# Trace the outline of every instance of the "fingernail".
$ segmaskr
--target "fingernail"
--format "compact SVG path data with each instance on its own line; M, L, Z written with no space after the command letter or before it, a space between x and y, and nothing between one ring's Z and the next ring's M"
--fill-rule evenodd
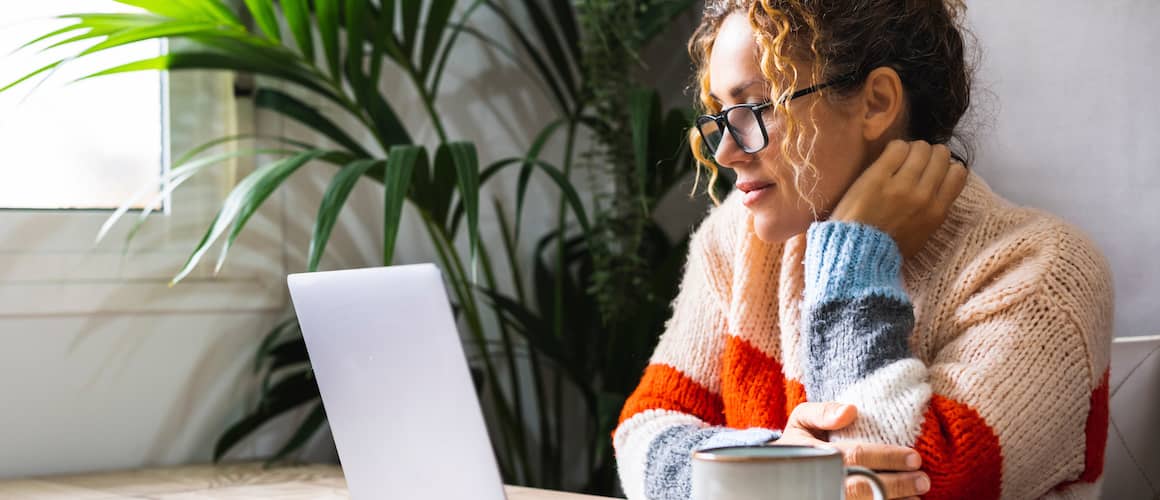
M916 469L921 466L921 460L920 456L916 453L908 455L906 459L906 463L908 467Z
M915 482L916 488L919 493L925 493L929 491L930 487L930 480L926 476L918 477Z

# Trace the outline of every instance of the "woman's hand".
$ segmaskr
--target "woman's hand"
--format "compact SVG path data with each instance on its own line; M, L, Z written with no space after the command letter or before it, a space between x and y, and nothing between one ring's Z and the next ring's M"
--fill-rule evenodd
M951 161L950 150L944 145L931 145L923 141L907 142L896 139L888 144L879 158L852 184L831 214L831 220L857 222L873 226L892 236L904 258L911 257L918 253L927 240L943 223L951 205L965 187L967 176L966 167L959 163Z
M842 429L852 424L857 417L857 409L851 405L836 403L814 403L806 402L795 407L777 444L824 446L835 448L842 452L846 465L858 465L875 471L886 487L887 499L916 498L930 490L930 478L920 470L921 458L914 449L882 444L847 442L827 443L829 432ZM873 498L869 482L864 479L857 478L846 481L847 500L868 500Z

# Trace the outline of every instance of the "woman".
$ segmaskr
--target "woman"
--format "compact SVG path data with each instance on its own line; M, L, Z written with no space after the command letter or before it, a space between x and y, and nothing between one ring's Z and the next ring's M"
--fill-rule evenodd
M690 451L720 445L778 443L833 445L843 451L847 462L879 470L892 498L1097 498L1108 417L1108 363L1111 323L1111 290L1108 266L1093 245L1075 229L1043 212L1017 207L998 197L946 147L969 103L969 73L965 60L960 5L936 0L710 0L689 48L700 76L699 100L707 112L691 135L694 151L716 177L715 163L736 172L738 190L713 210L693 237L687 266L672 318L637 389L626 403L614 440L623 487L630 499L681 499L689 497ZM870 498L866 485L850 482L850 498Z

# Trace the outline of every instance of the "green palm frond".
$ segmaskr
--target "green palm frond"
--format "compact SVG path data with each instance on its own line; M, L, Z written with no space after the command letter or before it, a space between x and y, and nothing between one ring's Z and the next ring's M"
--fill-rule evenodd
M360 179L371 169L384 164L382 160L364 158L352 162L343 167L335 174L325 192L319 208L311 239L308 257L307 272L317 271L319 263L329 241L330 235L340 213L356 183Z
M241 22L228 6L219 0L201 0L197 1L171 0L114 0L118 3L140 8L157 16L175 19L214 21L237 26L241 26Z
M398 233L402 215L403 206L413 173L417 169L425 169L427 165L427 158L426 151L420 147L400 145L392 148L386 168L384 181L385 191L383 265L390 265L393 261L394 248Z
M288 157L262 167L244 178L227 196L210 226L182 268L172 280L170 284L176 284L189 275L214 243L229 231L227 241L223 246L217 262L216 269L220 269L229 248L249 218L281 182L309 161L316 159L327 151L321 150L309 150Z

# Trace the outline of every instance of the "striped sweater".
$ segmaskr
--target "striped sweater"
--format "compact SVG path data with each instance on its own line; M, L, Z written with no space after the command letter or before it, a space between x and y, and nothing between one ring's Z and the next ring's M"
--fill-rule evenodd
M688 499L691 451L718 445L763 443L776 438L794 407L804 401L837 401L856 405L860 415L853 426L831 434L830 440L877 442L911 447L919 451L933 487L925 498L1006 499L1097 498L1108 423L1108 370L1112 314L1110 271L1094 244L1072 227L1045 213L1012 205L992 192L974 173L943 224L916 256L903 261L891 237L868 226L842 222L821 222L783 244L765 244L754 235L751 216L734 195L712 211L692 238L688 262L671 318L637 389L627 400L613 438L622 485L629 499Z

